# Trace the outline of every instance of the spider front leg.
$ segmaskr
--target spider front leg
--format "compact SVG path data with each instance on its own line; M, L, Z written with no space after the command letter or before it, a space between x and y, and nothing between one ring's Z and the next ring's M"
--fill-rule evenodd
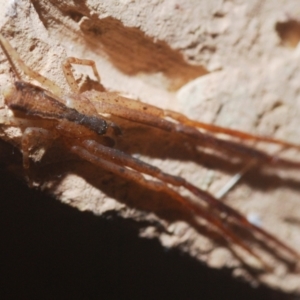
M149 104L139 101L120 96L116 93L97 94L91 91L89 96L94 105L99 108L99 112L104 109L109 113L135 121L140 122L144 124L148 124L147 121L148 120L147 116L157 123L158 119L164 120L168 118L185 126L194 128L198 128L210 133L223 134L242 140L250 140L258 142L262 142L279 145L288 148L300 149L300 145L286 142L281 140L256 135L241 131L205 123L190 119L184 115L180 113L166 109L165 110ZM123 107L119 111L118 107Z
M263 142L280 145L287 148L291 148L300 149L300 145L286 142L284 141L267 137L255 135L237 130L232 129L205 123L194 120L188 118L184 115L180 113L169 110L164 110L164 116L169 117L185 125L206 130L207 131L213 133L218 133L225 134L232 137L238 138L242 140L250 140L258 142Z
M20 70L27 76L31 79L35 80L40 83L43 87L55 95L59 97L63 95L63 90L57 85L53 82L47 78L36 72L27 66L22 60L17 52L4 37L0 34L0 43L10 63L13 68L16 75L18 79L22 79L22 78L19 71Z
M198 129L196 125L181 123L179 118L176 117L177 113L174 113L172 120L166 118L167 111L130 99L120 96L115 93L101 93L93 91L89 91L81 94L89 98L99 113L107 113L133 122L142 124L157 128L166 132L171 132L189 137L198 145L204 146L212 149L217 152L229 155L229 159L233 155L243 158L247 158L248 161L256 160L262 165L268 165L287 168L300 168L300 161L296 161L279 157L265 152L237 141L222 139L208 132L203 132ZM256 137L258 141L263 141L280 145L289 148L300 149L299 145L287 143L283 141L270 139L265 140L263 137Z

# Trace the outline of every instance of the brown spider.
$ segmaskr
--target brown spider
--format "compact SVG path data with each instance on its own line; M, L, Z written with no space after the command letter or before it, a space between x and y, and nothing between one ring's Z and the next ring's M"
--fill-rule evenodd
M221 233L228 241L240 247L257 259L264 268L269 269L268 264L243 240L235 234L230 224L234 225L248 231L257 239L272 244L273 248L284 251L297 261L300 257L298 253L269 233L249 222L242 214L180 177L165 173L160 169L131 156L113 147L113 138L121 133L121 128L108 117L112 116L156 128L163 131L177 134L202 143L207 147L247 158L251 162L278 167L300 168L300 163L268 154L253 147L248 146L240 142L216 137L216 133L243 140L251 140L257 142L265 142L279 145L284 148L300 149L300 146L274 139L252 135L247 133L207 124L189 119L183 115L173 111L160 109L150 105L120 96L116 93L92 90L80 93L77 84L71 71L71 63L91 66L97 79L100 83L100 77L93 61L73 58L68 58L63 68L67 80L74 94L65 95L60 87L51 81L27 67L6 39L0 33L0 43L17 76L18 80L4 91L5 105L15 113L14 117L3 119L1 124L23 128L22 140L23 166L26 171L30 166L29 155L31 146L37 144L49 147L53 139L60 139L68 150L85 160L105 170L141 185L148 189L165 193L180 203L195 216L202 218ZM22 80L18 70L20 70L31 78L39 82L42 87L37 86ZM181 190L188 192L190 196L183 196ZM22 118L16 117L18 113Z

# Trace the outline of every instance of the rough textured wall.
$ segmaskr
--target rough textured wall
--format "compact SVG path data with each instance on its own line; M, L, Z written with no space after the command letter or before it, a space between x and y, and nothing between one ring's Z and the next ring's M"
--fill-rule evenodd
M0 29L29 66L52 80L69 92L59 64L68 56L92 59L96 62L104 88L162 107L182 112L194 119L299 143L300 129L300 99L299 93L300 71L300 53L297 45L300 38L300 6L297 1L187 1L116 1L112 3L105 1L35 1L20 0L8 2L3 1L0 16ZM234 276L242 276L253 283L260 282L285 291L299 293L300 280L299 273L289 269L286 264L270 256L266 257L275 269L272 273L261 271L254 275L246 271L237 255L247 260L247 255L235 251L219 237L204 226L192 224L180 212L180 207L168 199L92 167L73 158L64 163L56 162L38 167L34 184L54 194L58 199L82 210L91 210L99 215L115 209L122 217L141 220L141 236L158 238L165 247L177 247L213 267L219 268L224 267L232 268ZM300 249L299 226L300 215L299 204L299 172L284 172L260 171L255 167L234 190L227 195L224 201L243 212L246 216L255 218L262 226L296 249ZM128 134L120 143L120 147L173 174L180 175L213 193L217 192L240 167L233 168L221 160L215 160L207 153L198 154L181 147L177 141L146 128L126 124ZM0 78L1 88L12 82L8 63L1 51ZM21 133L15 128L1 128L1 137L19 146ZM8 167L15 172L19 172L21 166L15 163ZM76 68L78 77L90 70Z

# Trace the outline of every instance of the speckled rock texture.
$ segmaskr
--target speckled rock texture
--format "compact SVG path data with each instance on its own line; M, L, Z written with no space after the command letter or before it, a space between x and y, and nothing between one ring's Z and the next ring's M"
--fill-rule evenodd
M28 66L58 84L66 93L70 93L60 65L68 57L72 56L94 60L100 73L102 85L109 91L116 91L129 97L167 109L171 109L185 114L192 119L272 137L300 144L300 49L298 43L300 39L300 5L298 0L264 1L231 1L215 0L211 1L179 0L117 1L25 0L1 1L0 29ZM138 220L141 224L140 235L145 238L157 238L165 248L175 247L214 268L231 268L234 276L242 277L254 285L261 283L288 293L300 294L300 272L275 256L271 251L264 251L256 244L256 251L262 255L274 269L269 271L258 268L248 255L233 245L228 244L219 234L200 220L191 222L180 206L171 199L113 175L87 163L68 153L61 153L54 147L46 151L49 158L32 157L32 175L33 185L54 195L58 200L83 210L89 210L98 215L114 212L121 217ZM300 249L300 170L260 169L256 166L252 168L234 188L222 200L295 249ZM215 195L233 175L249 162L233 165L202 147L199 152L188 146L188 141L173 137L141 125L124 123L124 134L117 143L119 147L131 154L161 168L166 172L183 177ZM20 128L1 125L0 138L19 148L22 134ZM1 50L0 55L0 87L2 92L13 79L7 59ZM0 159L6 160L8 169L16 174L23 174L20 155L15 158L1 150ZM87 81L85 73L94 78L89 68L75 66L75 75L84 85ZM1 117L9 115L1 97ZM289 151L289 157L300 160L300 152ZM243 236L250 246L252 240ZM278 151L269 146L269 151Z

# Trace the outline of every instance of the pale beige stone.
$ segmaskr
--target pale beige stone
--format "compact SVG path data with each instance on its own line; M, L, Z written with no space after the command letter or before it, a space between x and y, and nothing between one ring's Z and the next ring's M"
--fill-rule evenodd
M54 81L68 93L69 91L60 66L67 56L91 59L96 62L103 84L106 88L161 107L183 112L192 118L263 135L268 135L300 144L300 45L300 5L298 0L262 1L183 0L153 1L101 1L97 0L75 1L0 0L0 30L6 36L28 66ZM112 175L89 167L86 163L70 161L72 168L52 167L34 183L38 186L52 192L58 199L81 210L89 210L99 215L113 210L123 217L149 222L149 227L141 228L141 237L157 237L165 247L177 247L216 268L229 267L237 270L234 274L256 284L257 280L275 289L280 289L288 293L300 293L300 272L290 272L282 263L273 260L265 253L266 259L273 262L274 272L264 272L255 279L247 272L233 254L216 239L191 226L187 228L186 220L177 220L178 208L148 192ZM280 171L274 175L270 172L258 177L266 179L266 189L252 178L236 187L226 197L224 201L245 214L258 216L261 226L274 234L295 249L300 249L299 171L289 174ZM212 174L208 167L199 165L195 156L185 161L179 156L185 152L181 149L177 159L169 154L172 144L161 145L159 157L155 159L133 152L138 156L170 173L182 176L199 186L206 186L213 194L230 178L231 173L215 164ZM12 80L4 54L0 51L0 86L2 90ZM1 128L0 137L18 146L20 142L19 132L10 128ZM148 154L155 140L155 136L143 148L134 144L133 151L143 149ZM76 74L90 74L88 68L76 68ZM154 225L159 223L165 230L159 237ZM285 185L275 177L291 178ZM165 214L169 204L176 213ZM145 134L136 130L137 137L141 139ZM210 172L209 182L202 178ZM8 113L6 109L2 109L0 117ZM299 157L299 152L290 154Z

